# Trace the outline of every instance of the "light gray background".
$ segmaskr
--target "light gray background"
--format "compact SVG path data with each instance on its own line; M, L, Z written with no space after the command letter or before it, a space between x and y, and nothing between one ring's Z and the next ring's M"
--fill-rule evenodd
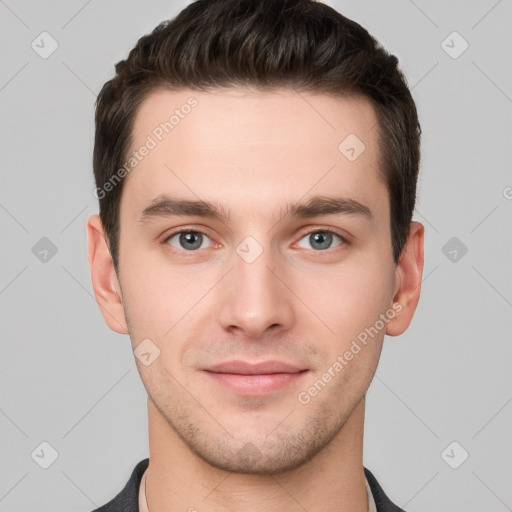
M99 208L92 194L93 105L98 91L140 36L181 10L188 1L31 1L0 0L1 73L0 77L1 155L0 219L2 244L0 286L1 316L1 454L0 511L5 512L48 511L88 511L108 501L123 488L136 463L148 455L146 396L127 337L109 331L94 300L86 254L86 219ZM512 7L511 0L452 1L402 0L370 1L331 1L327 3L364 26L399 58L417 103L423 130L423 154L416 219L426 226L426 256L422 298L410 329L399 338L386 338L380 365L368 395L364 459L394 502L410 511L512 511L512 425L511 260L512 208L511 141L512 67L510 58ZM45 60L30 47L43 30L49 32L60 47ZM43 263L31 249L44 236L58 248L56 254ZM44 442L48 442L59 456L46 470L35 463L51 455ZM445 39L456 30L470 47L455 59L464 42L456 36ZM464 449L470 456L457 470L448 466L461 462ZM458 247L442 248L454 236ZM460 242L469 250L462 257ZM458 445L443 452L454 440Z

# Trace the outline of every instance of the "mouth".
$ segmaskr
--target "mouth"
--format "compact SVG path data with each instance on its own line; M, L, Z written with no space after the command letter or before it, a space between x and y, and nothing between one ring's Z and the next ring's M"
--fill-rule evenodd
M310 371L288 363L277 361L270 361L253 364L246 362L237 360L219 364L203 369L203 371L210 380L237 394L245 396L260 396L270 394L283 389L302 378Z

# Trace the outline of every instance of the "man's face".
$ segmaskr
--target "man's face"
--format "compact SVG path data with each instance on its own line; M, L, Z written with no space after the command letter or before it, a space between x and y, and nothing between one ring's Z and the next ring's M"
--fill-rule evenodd
M391 243L389 194L378 172L377 118L371 105L363 99L329 97L284 90L270 94L230 89L210 93L155 91L144 101L135 119L132 151L147 143L149 136L157 143L128 175L121 197L119 271L124 311L134 349L147 338L160 350L160 356L147 366L136 360L153 411L200 457L214 466L236 472L271 473L294 468L312 457L335 438L365 394L378 363L385 329L378 320L392 308L396 279ZM202 201L214 204L227 218L205 216L182 209L171 216L167 207L150 208L167 197L171 201ZM338 214L317 212L312 216L297 215L295 209L315 198L345 200ZM198 103L167 133L155 130L192 96ZM365 331L367 344L357 341L359 352L352 343ZM250 366L272 361L266 368ZM353 358L342 357L352 348Z

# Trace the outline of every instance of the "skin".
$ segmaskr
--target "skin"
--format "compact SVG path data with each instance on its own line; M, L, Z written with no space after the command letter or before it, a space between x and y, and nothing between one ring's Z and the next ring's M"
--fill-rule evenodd
M208 92L155 90L145 99L134 121L133 149L140 147L155 127L193 96L199 103L128 175L121 198L119 276L115 272L99 215L88 218L88 250L94 291L107 325L116 332L130 335L133 350L148 337L161 353L148 367L135 359L148 396L150 462L145 483L150 512L196 509L201 512L222 510L255 511L277 510L368 511L362 460L365 395L378 363L385 334L396 336L407 330L419 300L423 263L424 227L414 221L399 262L393 263L388 192L379 172L376 112L366 99L322 95L284 90L261 92L233 88ZM203 367L235 359L253 363L277 359L307 370L280 390L258 396L245 396L219 384L203 371ZM229 222L195 216L162 217L145 223L138 222L143 209L164 193L183 199L216 201L230 212ZM372 211L372 219L357 214L323 215L305 219L286 215L287 205L305 201L314 196L341 196L359 201ZM346 352L359 334L372 325L395 304L401 308L355 356L306 405L297 399L299 393L310 388ZM356 134L367 148L354 162L349 161L337 148L348 134ZM248 235L255 239L263 252L249 264L236 250ZM169 238L178 228L202 232L200 249L188 249L196 240L181 242L179 235ZM323 251L310 235L327 229L336 232Z

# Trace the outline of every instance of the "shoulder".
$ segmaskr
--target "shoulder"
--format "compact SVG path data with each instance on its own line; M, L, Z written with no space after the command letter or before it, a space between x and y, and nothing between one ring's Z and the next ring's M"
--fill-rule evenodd
M138 503L138 496L139 488L142 476L149 464L149 457L140 461L135 467L128 481L123 489L110 501L104 505L92 511L93 512L139 512Z
M364 468L364 472L369 485L373 496L375 501L377 512L405 512L404 510L396 505L389 499L373 474L366 468Z

